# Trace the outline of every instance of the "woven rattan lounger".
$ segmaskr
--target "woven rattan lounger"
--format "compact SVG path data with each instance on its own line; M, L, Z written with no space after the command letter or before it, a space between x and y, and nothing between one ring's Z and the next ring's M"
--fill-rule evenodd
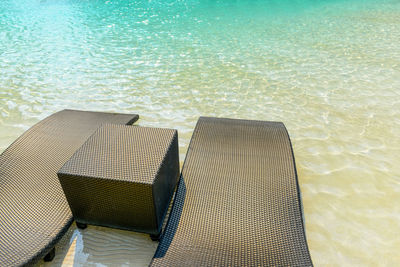
M103 123L131 124L138 119L138 115L118 114L65 110L54 114L33 126L4 151L0 156L0 266L14 266L30 264L35 262L52 252L55 244L65 233L72 222L72 215L56 174L59 169L96 129Z
M201 117L196 126L186 157L171 213L165 230L151 264L153 266L312 266L304 230L300 194L292 149L288 134L284 125L278 122L252 121Z

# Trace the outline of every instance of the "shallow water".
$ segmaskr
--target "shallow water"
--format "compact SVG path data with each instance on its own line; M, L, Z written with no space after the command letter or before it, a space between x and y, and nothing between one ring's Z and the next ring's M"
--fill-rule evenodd
M139 125L178 128L181 156L183 160L197 117L201 115L282 121L286 124L293 143L303 198L308 244L315 265L350 266L392 266L400 264L400 155L400 1L339 0L277 1L212 0L158 1L1 0L0 6L0 152L30 126L53 112L66 108L138 113L141 117ZM92 227L83 235L73 227L63 242L64 251L74 247L72 259L67 257L64 263L110 265L118 257L126 259L117 264L146 265L156 246L145 236L130 234L124 239L118 231ZM105 253L101 243L90 240L93 235L105 240L115 239L116 253ZM58 257L56 265L64 260Z

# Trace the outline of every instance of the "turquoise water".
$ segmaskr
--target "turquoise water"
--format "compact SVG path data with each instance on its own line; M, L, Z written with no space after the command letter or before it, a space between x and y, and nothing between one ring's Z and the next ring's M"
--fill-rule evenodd
M293 141L303 198L308 242L315 265L352 266L391 266L400 264L400 204L400 133L400 0L369 1L299 0L268 1L254 0L121 1L35 0L1 0L0 6L0 151L4 149L23 132L40 119L60 109L67 108L137 113L141 115L140 125L177 128L179 132L180 152L183 159L195 123L199 115L284 121Z

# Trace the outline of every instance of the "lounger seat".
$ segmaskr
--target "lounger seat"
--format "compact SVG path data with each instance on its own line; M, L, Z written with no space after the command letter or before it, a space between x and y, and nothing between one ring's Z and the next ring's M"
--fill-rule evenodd
M65 110L54 114L33 126L4 151L0 156L0 266L15 266L31 264L42 258L51 251L55 244L65 233L72 222L72 215L60 184L56 173L60 168L97 128L104 123L131 124L138 119L138 115L117 114L69 110Z
M201 117L196 125L186 157L171 213L165 230L150 266L312 266L304 230L300 194L292 148L285 126L278 122L252 121Z

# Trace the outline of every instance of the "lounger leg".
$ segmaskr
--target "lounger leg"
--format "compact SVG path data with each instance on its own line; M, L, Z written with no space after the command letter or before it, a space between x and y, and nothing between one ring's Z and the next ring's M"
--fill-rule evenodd
M43 258L45 262L49 262L53 260L55 256L55 247L53 247L49 253Z
M83 229L87 228L87 224L83 223L80 223L76 221L76 224L79 229Z
M151 234L150 237L152 240L153 241L159 241L160 239L161 234L159 232L158 234L154 234L156 235Z

